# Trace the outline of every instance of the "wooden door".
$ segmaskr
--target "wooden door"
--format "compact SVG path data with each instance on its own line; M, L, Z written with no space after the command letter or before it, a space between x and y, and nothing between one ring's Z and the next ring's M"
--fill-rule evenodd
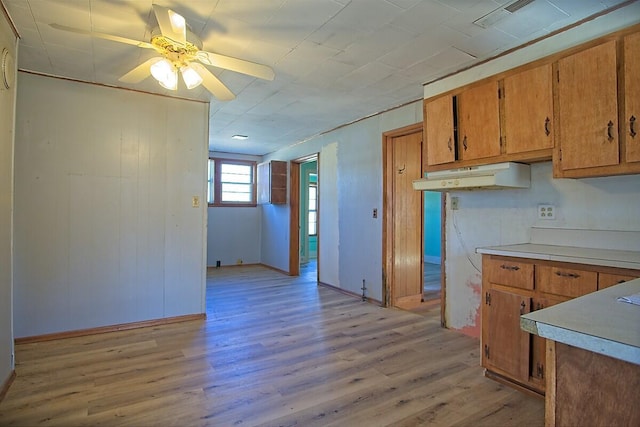
M561 170L568 170L602 166L615 165L619 163L616 55L616 41L611 41L558 60L559 135L561 147Z
M391 215L389 220L391 253L391 263L387 278L391 297L390 301L391 305L403 308L411 308L420 304L422 299L423 273L423 264L422 259L423 249L423 223L422 219L423 203L423 193L412 188L412 181L421 177L422 154L422 128L415 128L412 132L391 137L388 141L391 158L386 171L389 182L388 188L391 192L390 202L385 213Z
M426 152L423 157L426 159L426 166L454 162L456 157L454 134L454 121L453 98L450 94L431 101L424 101L424 123L425 143L423 148Z
M625 105L623 119L624 124L621 131L624 135L626 146L626 162L636 162L640 161L640 32L629 35L624 38L624 69Z
M485 295L483 315L486 326L483 330L483 366L490 367L493 371L506 374L524 383L529 381L529 333L523 331L520 327L520 316L530 311L531 298L515 293L494 289L490 289Z
M504 138L505 150L507 154L527 152L542 149L550 149L554 147L553 122L552 66L548 64L504 78Z
M497 156L501 154L500 137L498 82L490 82L466 90L457 96L458 122L459 129L458 134L458 148L461 160L467 160Z

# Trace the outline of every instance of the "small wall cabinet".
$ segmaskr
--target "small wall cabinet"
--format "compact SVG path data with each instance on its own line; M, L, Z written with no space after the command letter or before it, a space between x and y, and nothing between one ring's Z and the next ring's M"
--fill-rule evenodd
M286 204L287 194L287 161L277 161L273 160L268 162L258 164L257 169L257 200L258 204Z
M618 283L640 277L640 271L598 266L584 265L491 255L484 254L482 260L482 336L481 340L482 366L486 368L486 376L543 394L545 387L545 362L546 340L523 331L520 326L520 315L557 304Z

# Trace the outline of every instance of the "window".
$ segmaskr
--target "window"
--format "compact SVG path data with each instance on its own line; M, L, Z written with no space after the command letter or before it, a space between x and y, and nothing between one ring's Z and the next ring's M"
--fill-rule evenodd
M309 224L308 232L309 236L313 236L317 235L317 184L313 183L309 185L309 195L308 226Z
M252 161L219 159L220 158L210 158L208 170L208 202L210 206L256 206L256 198L255 177L256 163Z

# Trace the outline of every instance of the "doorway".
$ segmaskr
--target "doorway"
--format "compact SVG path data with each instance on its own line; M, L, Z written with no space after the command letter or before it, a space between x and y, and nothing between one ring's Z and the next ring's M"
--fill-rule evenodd
M442 216L444 200L444 193L423 191L424 204L423 209L423 234L424 238L423 249L423 259L424 263L423 272L423 300L426 302L439 302L441 298L442 282L441 284L442 270L442 243L441 239L442 231Z
M423 301L423 193L413 189L412 182L422 176L422 122L417 124L383 134L383 180L384 196L383 255L383 297L385 305L408 309L417 308Z
M319 162L318 153L291 161L290 180L291 184L290 203L290 241L289 264L289 274L297 276L303 274L318 281L319 253L318 249L320 242L319 229L319 198L320 194L318 166Z
M441 320L444 320L445 280L444 268L445 258L445 193L432 193L420 192L413 189L412 180L422 178L423 163L422 159L426 159L425 146L422 137L422 122L407 127L383 133L383 195L384 211L383 234L383 299L385 306L394 306L419 312L440 308Z
M312 275L317 275L317 266L318 224L318 184L317 161L318 160L314 159L300 164L300 219L299 254L301 274Z

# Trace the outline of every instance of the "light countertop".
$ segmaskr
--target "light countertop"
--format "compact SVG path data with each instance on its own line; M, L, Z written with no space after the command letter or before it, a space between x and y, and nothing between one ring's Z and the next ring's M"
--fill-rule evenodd
M617 301L618 297L640 293L640 279L636 279L562 303L521 316L521 326L523 330L545 338L636 364L640 365L640 305Z
M627 250L601 249L529 243L519 244L477 248L476 253L505 256L574 263L621 268L636 269L640 270L640 252Z

